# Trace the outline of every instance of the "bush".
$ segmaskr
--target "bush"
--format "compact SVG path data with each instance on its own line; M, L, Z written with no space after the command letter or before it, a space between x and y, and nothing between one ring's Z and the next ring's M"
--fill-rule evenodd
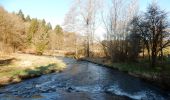
M40 42L35 45L36 51L37 56L38 55L42 55L45 50L47 46L47 44L43 42Z
M74 57L75 56L75 52L71 51L73 52L69 51L71 52L66 52L64 55L67 57Z

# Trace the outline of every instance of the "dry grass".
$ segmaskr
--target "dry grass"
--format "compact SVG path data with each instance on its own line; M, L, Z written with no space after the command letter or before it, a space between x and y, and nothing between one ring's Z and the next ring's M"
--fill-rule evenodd
M1 65L0 66L0 85L2 85L10 83L18 82L22 80L23 79L33 77L39 76L43 74L51 73L52 72L61 71L65 68L65 64L61 61L55 58L50 57L40 56L25 54L13 54L9 56L8 57L12 57L15 58L12 62L7 64ZM6 57L7 59L7 55Z

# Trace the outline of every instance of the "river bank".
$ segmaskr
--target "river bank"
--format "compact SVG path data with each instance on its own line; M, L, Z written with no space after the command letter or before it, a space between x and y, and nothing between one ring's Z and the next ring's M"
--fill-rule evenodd
M170 75L169 70L167 70L163 72L164 74L161 73L159 69L152 69L139 64L140 63L112 63L106 59L100 58L102 59L98 58L83 58L79 59L82 60L94 63L105 67L118 70L126 73L132 76L137 77L145 81L150 82L150 83L155 85L163 89L163 90L170 91Z
M55 72L59 72L63 70L64 70L66 65L60 60L57 60L59 59L53 57L41 56L26 54L20 54L16 53L7 57L7 56L0 59L0 77L0 86L8 85L9 84L21 82L22 80L36 77L41 76L41 75L50 73Z
M108 68L99 66L99 65L85 61L78 61L74 59L66 57L57 57L57 59L62 60L66 65L67 63L67 69L66 69L61 73L55 73L43 75L40 77L38 77L26 80L16 84L13 84L0 88L0 98L3 100L9 100L13 99L22 100L80 100L78 99L85 100L129 100L127 99L134 100L169 100L170 94L167 92L163 91L156 87L144 81L139 79L140 78L133 77L123 72L116 70L112 70Z

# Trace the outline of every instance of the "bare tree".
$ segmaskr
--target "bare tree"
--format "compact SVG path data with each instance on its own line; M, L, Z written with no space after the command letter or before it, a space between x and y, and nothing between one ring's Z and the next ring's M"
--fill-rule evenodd
M151 52L152 53L148 53L151 54L151 64L154 68L157 61L157 58L159 51L163 57L163 49L169 46L170 46L170 36L168 32L165 30L168 28L167 13L160 9L157 5L158 4L152 3L148 8L147 12L145 14L144 18L145 18L144 22L146 23L144 29L148 31L144 34L144 35L146 39L144 40L147 40L147 44Z
M106 37L107 43L106 41L107 46L107 50L109 55L113 61L116 61L121 60L121 61L126 59L127 51L127 44L125 40L127 35L128 35L127 28L127 26L130 21L137 12L138 4L137 0L132 0L128 2L129 1L123 0L112 0L112 2L108 9L107 8L106 7L102 13L102 18L104 25L104 26L106 30ZM107 9L108 12L106 14L105 10Z
M68 40L63 42L67 42L65 45L66 48L66 44L69 44L70 47L71 43L72 45L75 44L74 48L75 50L75 55L77 58L78 54L78 48L79 50L78 45L78 40L77 38L79 37L77 37L80 32L81 34L81 28L79 24L80 20L78 17L78 15L79 15L77 10L78 8L77 9L78 2L74 2L71 6L69 10L65 16L64 23L64 30L66 31L65 34L65 40L68 39ZM75 43L73 43L71 42L75 41ZM74 37L73 35L74 33ZM69 40L69 43L68 42Z
M86 56L89 57L90 55L90 45L94 44L93 43L95 30L96 28L96 24L97 14L99 10L100 6L100 0L75 0L68 13L65 20L67 24L65 25L67 25L66 29L68 29L72 28L71 32L72 31L74 30L74 32L79 33L84 33L85 37L86 35L86 41L85 39L86 43L85 47L86 49Z

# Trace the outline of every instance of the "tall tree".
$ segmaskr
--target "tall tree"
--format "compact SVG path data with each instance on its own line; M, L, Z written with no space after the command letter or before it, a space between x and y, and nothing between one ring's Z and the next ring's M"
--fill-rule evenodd
M106 32L106 42L103 43L106 44L102 46L105 46L104 49L107 49L107 54L112 60L113 61L123 61L127 59L127 45L129 45L125 41L128 34L127 29L128 24L133 17L137 12L138 5L138 1L136 0L131 0L127 2L124 0L111 0L111 2L108 8L104 8L104 10L102 12L102 18L103 22Z
M32 19L30 23L29 29L28 30L28 34L27 32L28 36L27 35L28 39L27 39L30 44L32 41L32 39L36 32L38 31L38 27L39 23L37 19Z
M167 19L167 13L165 11L161 10L157 4L153 2L147 9L143 16L139 16L138 18L134 18L133 20L134 22L132 23L136 26L134 28L133 26L133 31L137 31L134 33L139 33L142 40L142 46L144 43L144 47L147 49L150 62L151 66L154 67L155 67L158 59L158 54L160 53L163 58L163 49L164 49L169 46L170 46L170 33L168 32L167 31L168 26L169 27Z
M38 23L38 29L34 35L32 41L33 39L34 48L35 46L36 52L37 54L42 55L45 50L47 49L49 41L49 33L47 29L45 20L39 20Z
M23 13L21 9L20 9L17 15L20 17L21 17L22 20L25 21L25 18Z
M151 63L152 67L155 67L157 60L158 53L161 52L162 54L162 50L168 46L170 45L170 34L165 30L168 28L167 13L160 9L157 4L153 2L148 8L146 13L145 14L144 18L145 18L144 22L146 23L145 26L145 30L147 30L147 33L144 34L145 37L143 38L146 38L148 47L150 47L151 53L148 54L151 54Z
M14 14L11 14L7 12L2 8L0 8L0 38L1 38L0 42L4 44L5 45L4 48L6 47L10 47L9 46L13 48L14 52L15 50L15 49L22 46L21 44L24 44L23 40L24 40L25 31L24 26L22 19Z
M100 5L100 0L76 0L73 4L67 15L65 21L70 24L67 24L67 30L68 28L70 29L77 30L75 31L79 30L79 33L84 33L85 37L86 35L86 41L85 39L86 43L85 47L86 49L86 56L90 57L90 44L93 44L94 36L94 34L96 27L97 11L98 13ZM71 24L71 29L70 27ZM75 29L76 28L78 29Z
M126 39L126 40L128 43L128 57L129 59L127 60L132 61L137 61L140 51L141 53L142 43L142 39L140 29L138 26L139 24L139 20L140 20L138 16L134 16L134 17L130 23L128 27L128 31L130 32Z
M60 25L56 25L55 29L54 29L57 35L58 34L63 34L63 30L61 26Z
M58 50L62 49L64 40L64 33L62 27L60 25L56 25L55 30L54 28L54 32L56 35L57 40L56 38L57 49L60 49Z
M31 22L31 19L29 15L26 15L28 16L24 19L29 22L30 20Z
M52 26L50 22L48 23L47 24L47 28L48 30L52 30Z

